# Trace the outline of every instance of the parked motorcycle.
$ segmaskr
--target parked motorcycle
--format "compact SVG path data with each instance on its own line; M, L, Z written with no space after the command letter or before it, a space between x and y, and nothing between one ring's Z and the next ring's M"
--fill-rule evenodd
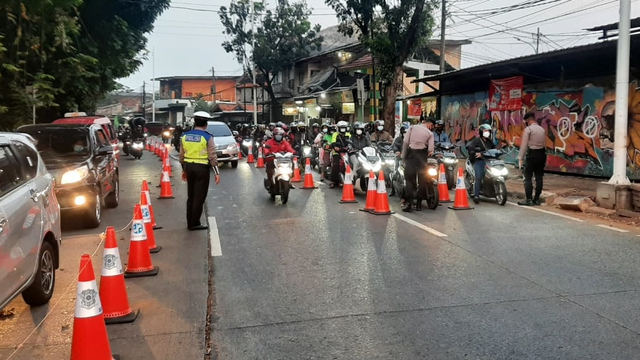
M428 158L424 171L426 171L426 184L417 183L420 189L425 196L422 200L426 201L428 208L433 210L437 208L439 204L438 177L438 161L434 158ZM403 162L397 159L400 163L392 175L392 185L400 198L406 198L406 190L405 167ZM413 194L413 199L417 199L417 192Z
M134 158L139 159L141 158L143 154L144 144L144 140L140 139L134 139L131 146L129 152Z
M451 143L447 142L441 142L436 144L435 154L438 161L438 165L443 164L445 168L445 171L448 189L451 190L455 188L456 180L456 171L458 160L454 150L457 146Z
M281 197L282 204L286 204L288 201L291 184L291 178L293 171L293 154L288 152L280 152L282 153L269 154L266 158L274 158L274 164L275 168L272 183L270 183L268 178L264 179L264 184L265 188L269 193L273 200L279 194ZM268 148L270 146L266 145L264 146Z
M506 179L508 175L508 170L505 166L504 161L499 159L504 153L501 149L490 149L481 153L486 164L485 171L485 176L482 182L480 193L482 197L495 198L499 205L506 205L507 197ZM476 181L474 167L468 158L465 164L465 185L471 197L474 193L474 186L476 186Z

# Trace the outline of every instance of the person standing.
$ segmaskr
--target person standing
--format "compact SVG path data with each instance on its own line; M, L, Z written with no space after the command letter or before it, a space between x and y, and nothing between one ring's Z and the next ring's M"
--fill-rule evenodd
M405 179L406 183L405 196L405 202L402 210L409 213L412 209L413 201L413 193L417 191L417 197L416 210L421 210L421 204L424 194L421 193L420 188L426 183L426 177L424 169L426 165L428 157L434 152L434 138L433 134L427 125L428 121L425 117L421 117L421 124L417 125L411 126L407 132L404 139L402 153L402 158L405 164Z
M202 225L200 221L209 186L211 167L215 175L215 182L219 185L220 179L214 137L206 131L207 121L212 118L207 112L199 111L194 114L194 129L184 133L181 139L182 144L179 157L183 172L182 177L188 182L187 215L187 223L189 231L209 229L207 225Z
M540 196L542 191L544 170L546 163L546 152L545 148L546 132L539 124L532 112L525 113L524 119L528 124L523 135L519 153L519 168L522 168L525 161L524 174L525 200L517 203L523 206L540 205ZM536 185L535 190L535 194L532 198L533 192L533 188L532 177L535 176Z

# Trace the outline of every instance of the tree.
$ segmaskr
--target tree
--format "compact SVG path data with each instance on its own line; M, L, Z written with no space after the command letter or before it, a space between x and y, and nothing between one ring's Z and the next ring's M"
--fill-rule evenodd
M431 35L435 22L432 13L438 6L438 0L405 0L400 2L384 0L325 0L326 4L335 10L339 21L339 31L347 36L356 35L359 41L369 49L375 61L376 76L383 85L383 118L385 122L385 129L395 135L395 113L396 85L401 79L403 65L418 47L422 46Z
M210 114L214 108L214 104L208 102L204 100L204 94L200 93L196 95L194 107L194 112L200 111L204 111Z
M309 55L310 51L320 49L323 38L318 35L320 25L312 26L308 20L311 10L304 1L290 4L288 0L277 0L276 10L266 10L267 3L254 3L254 12L264 14L261 21L256 17L252 19L249 0L239 0L231 3L229 8L222 6L220 10L220 18L228 38L222 45L226 52L235 54L237 61L244 66L246 73L253 77L251 69L255 65L257 83L261 87L268 93L271 103L271 119L275 119L279 105L272 85L274 80L279 73L287 69L296 61ZM245 48L251 47L255 38L255 45L249 57ZM254 31L250 30L253 19Z

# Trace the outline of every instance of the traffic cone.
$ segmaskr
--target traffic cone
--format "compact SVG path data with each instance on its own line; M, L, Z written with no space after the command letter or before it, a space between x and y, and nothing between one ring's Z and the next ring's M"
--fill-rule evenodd
M151 151L151 145L149 141L145 141L145 147L147 151Z
M148 150L151 152L155 152L155 146L153 141L151 140L147 139L147 144L149 148Z
M168 172L168 169L165 167L162 172L161 179L161 193L158 199L173 199L175 198L173 194L170 180Z
M463 170L460 166L458 169L458 173L456 186L455 199L453 206L449 206L448 209L459 210L464 210L473 209L473 207L470 207L468 200L468 195L466 187L465 189L464 176Z
M171 167L169 152L167 148L165 148L165 150L163 158L163 167L165 167L168 169L169 177L173 177L172 170L172 165Z
M146 197L143 197L140 205L141 207L143 222L145 226L145 230L147 237L147 243L149 247L149 251L152 253L158 253L162 248L162 246L158 246L156 243L152 222L149 209L148 204Z
M262 147L259 147L258 150L258 158L256 168L264 168L265 166L264 162L263 155Z
M116 238L114 227L111 226L106 229L106 240L104 248L103 263L99 292L103 307L105 324L115 324L130 323L136 320L140 309L132 310L129 304L124 275Z
M248 154L249 152L247 159L247 163L255 163L255 160L252 151L252 146L249 146L248 149Z
M438 187L439 197L439 203L448 203L452 202L450 198L448 186L446 176L446 171L444 165L445 164L440 164L439 175Z
M294 168L293 177L291 180L291 182L302 182L302 179L300 171L298 164L298 160L297 157L294 157Z
M311 169L310 160L308 157L306 160L305 169L304 184L302 188L303 189L313 189L317 188L314 183L313 177Z
M154 212L153 207L151 204L150 198L150 194L147 181L143 180L142 188L141 193L141 198L140 203L142 203L142 198L145 197L148 205L153 227L154 230L161 229L162 229L162 226L157 225Z
M160 142L156 141L156 151L155 153L157 156L161 156L161 147Z
M134 216L131 229L129 253L127 265L124 274L125 278L134 277L153 276L157 275L159 271L159 267L153 265L152 262L148 244L142 212L140 204L136 204L134 208Z
M374 210L372 213L376 215L389 215L395 213L390 210L388 199L388 195L386 189L386 184L384 176L384 172L380 169L378 179L377 194L375 200Z
M375 204L377 196L377 190L375 182L375 177L374 172L370 169L367 194L365 206L362 210L361 208L360 211L371 212L375 210Z
M239 160L243 159L243 155L241 149L241 144L239 143L237 143L237 147L239 151L238 152L238 158Z
M70 360L111 360L116 358L112 355L103 313L103 308L101 303L90 254L83 254L80 263L80 272L78 276L78 281L74 320Z
M357 203L354 193L353 180L353 176L351 170L350 165L347 164L344 181L342 197L339 203Z

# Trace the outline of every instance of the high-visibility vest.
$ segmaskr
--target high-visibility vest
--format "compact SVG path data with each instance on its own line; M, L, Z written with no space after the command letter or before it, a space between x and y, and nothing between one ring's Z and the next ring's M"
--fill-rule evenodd
M181 141L184 151L184 162L188 163L209 164L208 143L212 136L210 133L202 130L194 129L183 134Z

